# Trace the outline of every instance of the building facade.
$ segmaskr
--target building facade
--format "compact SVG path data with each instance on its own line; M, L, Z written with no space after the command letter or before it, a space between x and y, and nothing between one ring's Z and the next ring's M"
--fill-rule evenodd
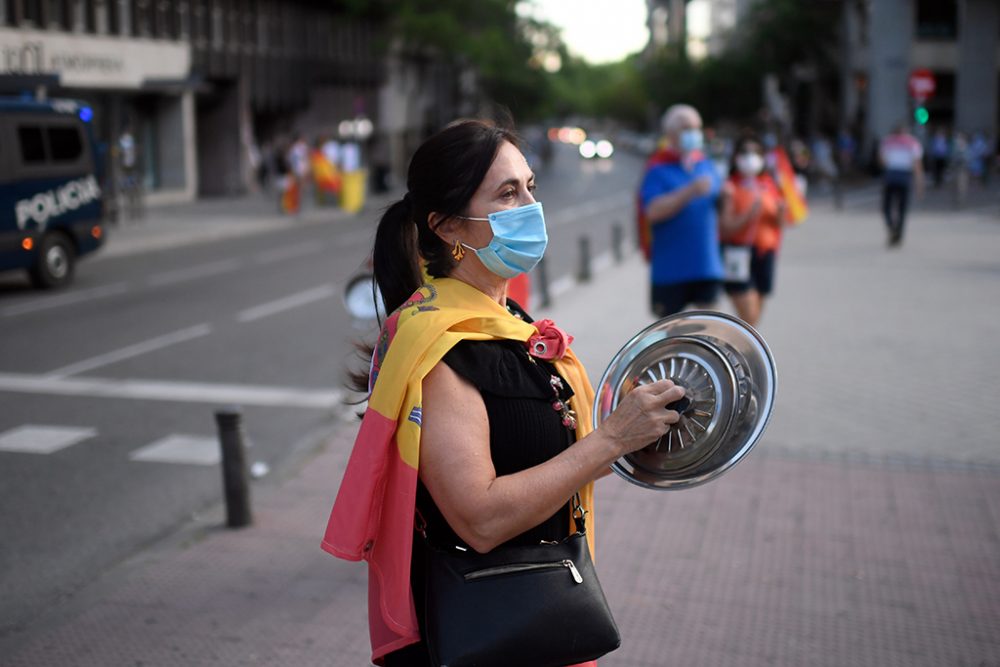
M253 184L253 174L263 148L275 148L292 133L300 132L312 138L322 133L335 133L342 120L375 115L385 69L377 48L378 26L319 0L0 0L0 95L70 97L85 101L94 111L95 128L107 155L106 185L113 190L130 158L150 204L186 201L201 195L225 195L243 192Z
M981 132L995 142L1000 124L1000 3L995 0L843 0L841 67L841 115L850 130L859 135L869 154L878 137L883 136L898 122L913 122L915 105L921 104L928 111L928 127L945 127L969 134ZM931 70L936 84L935 93L924 101L916 100L908 93L908 81L913 70Z

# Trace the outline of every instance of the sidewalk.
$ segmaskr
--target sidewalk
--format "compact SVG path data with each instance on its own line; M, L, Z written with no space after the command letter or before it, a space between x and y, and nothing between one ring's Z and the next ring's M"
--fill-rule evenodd
M88 262L151 251L162 250L203 242L243 236L277 229L288 228L365 216L391 202L399 193L371 194L367 196L364 210L357 214L348 213L335 206L318 207L311 201L303 201L302 213L292 216L278 211L277 195L268 191L235 197L204 198L188 203L148 208L142 218L107 224L107 240L105 246Z
M817 665L995 665L1000 663L1000 430L997 341L1000 337L1000 226L977 216L916 212L903 247L889 252L876 214L855 209L838 215L821 204L802 228L790 231L762 328L779 366L778 406L764 439L745 462L716 482L680 493L648 491L610 477L598 483L598 567L623 635L623 648L601 661L601 667ZM115 568L19 637L0 641L4 665L276 665L352 667L367 664L366 567L333 559L317 546L357 427L353 421L295 470L254 487L255 526L239 531L224 530L222 508L216 508L173 537ZM645 267L635 255L564 296L545 315L577 336L576 348L596 381L619 346L647 323Z

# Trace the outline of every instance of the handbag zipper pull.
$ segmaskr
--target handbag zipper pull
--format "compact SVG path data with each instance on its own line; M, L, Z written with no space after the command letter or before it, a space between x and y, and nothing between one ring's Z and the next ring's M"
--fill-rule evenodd
M575 583L579 584L583 583L583 579L581 575L572 560L566 559L560 562L567 568L568 568L575 582Z

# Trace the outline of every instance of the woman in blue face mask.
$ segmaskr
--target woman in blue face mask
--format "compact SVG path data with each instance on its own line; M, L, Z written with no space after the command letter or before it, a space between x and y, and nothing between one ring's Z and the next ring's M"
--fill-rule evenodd
M590 428L592 388L569 345L573 338L547 320L536 322L506 295L510 279L531 270L542 257L547 241L542 205L535 200L535 179L511 132L483 121L456 122L426 141L412 156L404 198L388 208L378 225L373 253L374 275L388 312L366 372L355 378L355 388L368 397L368 406L323 542L324 549L342 558L367 560L374 573L369 608L373 660L388 666L433 664L425 630L427 541L483 554L500 546L533 545L567 539L571 530L571 499L579 492L584 507L592 503L592 484L616 459L659 438L679 416L664 407L684 394L668 380L642 386L627 395L614 414L595 431ZM557 632L545 646L568 650L566 664L585 661L572 651L578 639ZM540 657L512 664L551 664ZM418 517L422 535L414 538L414 516Z

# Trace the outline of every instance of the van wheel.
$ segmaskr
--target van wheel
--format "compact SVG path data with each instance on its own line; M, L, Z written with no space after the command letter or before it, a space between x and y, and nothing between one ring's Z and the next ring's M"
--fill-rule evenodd
M35 266L29 270L29 275L34 286L39 288L46 289L64 286L70 282L73 276L75 267L75 252L72 244L66 236L58 233L49 233L42 238L38 247L38 260Z

